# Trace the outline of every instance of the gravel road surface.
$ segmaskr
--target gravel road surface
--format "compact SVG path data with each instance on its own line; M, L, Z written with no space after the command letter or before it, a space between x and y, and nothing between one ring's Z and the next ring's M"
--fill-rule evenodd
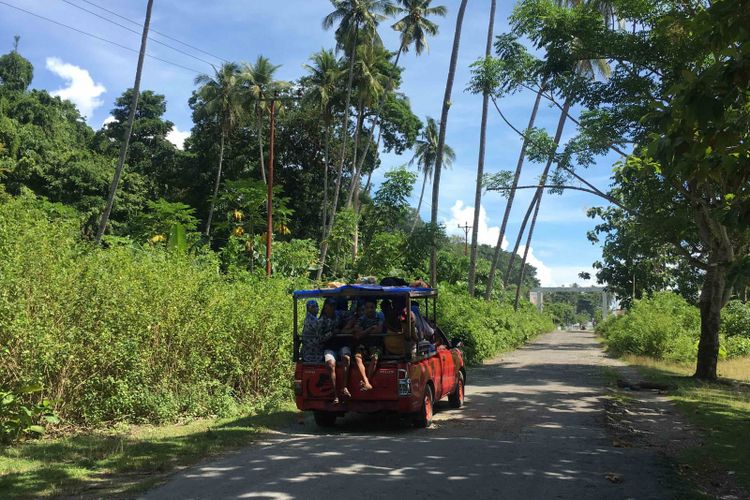
M356 415L340 420L335 430L318 430L309 416L304 424L267 437L247 448L176 474L168 482L146 494L149 499L227 498L300 499L331 498L417 498L578 499L658 499L675 497L668 487L669 471L663 458L652 448L617 447L606 427L603 401L606 392L603 366L620 366L619 362L604 355L592 332L557 332L544 335L522 348L468 371L465 406L458 410L449 409L446 401L440 404L431 428L418 430L382 416Z

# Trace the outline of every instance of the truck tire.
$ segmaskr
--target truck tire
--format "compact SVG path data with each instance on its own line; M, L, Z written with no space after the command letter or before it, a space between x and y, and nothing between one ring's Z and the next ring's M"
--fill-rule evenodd
M464 395L465 387L464 376L462 372L459 372L456 387L453 392L449 396L449 403L452 408L461 408L463 404L464 400Z
M322 411L314 411L314 417L315 423L320 427L329 428L335 426L337 415L334 413Z
M424 394L421 408L414 421L415 425L420 428L426 428L430 426L434 410L434 401L433 392L431 386L427 384Z

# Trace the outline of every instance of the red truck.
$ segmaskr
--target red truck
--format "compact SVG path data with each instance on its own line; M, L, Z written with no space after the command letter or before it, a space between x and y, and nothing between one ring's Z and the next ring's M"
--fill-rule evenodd
M430 426L436 402L447 397L452 407L459 408L463 405L466 374L460 342L451 343L435 322L438 290L427 288L369 285L348 285L336 288L294 291L294 360L296 364L294 382L296 405L302 411L313 411L316 424L326 427L334 425L336 419L348 412L368 413L389 412L411 417L418 427ZM329 372L322 359L318 362L303 362L301 355L302 339L299 333L298 303L302 300L330 298L348 303L358 300L386 300L405 305L403 319L407 331L412 331L413 320L421 329L421 340L410 345L402 355L383 354L370 381L374 389L366 391L361 389L360 378L353 357L346 386L352 395L334 403L335 395ZM343 374L342 363L337 362L336 373L338 385L342 386ZM415 314L405 314L411 310Z

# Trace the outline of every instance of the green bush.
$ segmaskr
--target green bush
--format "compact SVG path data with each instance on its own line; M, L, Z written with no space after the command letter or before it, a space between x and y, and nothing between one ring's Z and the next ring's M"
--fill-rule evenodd
M0 206L0 330L0 390L41 380L46 390L37 397L56 401L55 411L70 423L89 424L118 421L167 421L182 416L223 415L236 411L240 405L259 404L287 395L290 375L291 323L288 292L295 284L285 278L261 279L234 274L231 281L218 273L218 261L211 255L197 257L159 249L118 246L107 249L93 249L78 238L80 222L61 212L58 206L23 197Z
M743 337L750 340L750 305L743 303L738 300L732 300L727 304L722 312L722 333L728 337Z
M458 285L441 284L437 313L439 325L449 338L461 340L464 344L467 364L476 364L501 352L512 349L521 345L537 334L553 330L554 325L548 315L539 313L535 307L526 303L516 312L510 304L504 302L488 301L468 297L467 292Z
M700 333L700 314L698 308L691 305L678 295L670 292L658 292L651 298L636 301L633 307L625 314L619 317L611 316L605 321L597 325L597 332L604 337L610 350L616 355L630 354L647 356L677 362L694 362L696 358ZM731 301L722 312L722 320L719 357L737 357L750 355L750 337L747 333L750 320L749 307L738 301Z
M651 298L636 301L633 307L623 316L610 318L596 327L598 332L604 336L611 351L617 355L628 354L643 355L678 362L686 362L695 360L700 329L700 319L698 309L688 303L679 295L669 292L658 292Z

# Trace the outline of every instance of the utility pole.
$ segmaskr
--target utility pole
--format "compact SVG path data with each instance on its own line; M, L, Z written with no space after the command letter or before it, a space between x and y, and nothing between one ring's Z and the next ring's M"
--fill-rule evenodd
M275 106L278 95L276 91L270 105L270 131L269 150L267 194L267 226L266 249L266 273L269 278L272 274L272 268L271 264L273 231L273 196L274 174L274 159L275 137Z
M458 225L458 229L463 229L465 233L465 250L464 255L466 256L468 253L468 233L471 228L472 230L472 226L467 224L469 223L467 222L466 221L464 226Z
M275 129L275 124L276 102L282 100L300 100L302 97L301 90L297 90L297 95L280 97L278 91L274 91L273 98L261 98L260 101L271 101L270 110L270 127L268 171L267 186L267 216L266 249L266 273L269 278L272 274L272 250L273 228L273 198L274 176Z
M145 57L153 0L148 0L142 35L133 91L128 119L126 129L120 151L118 161L109 191L107 203L101 217L95 240L97 246L101 241L102 237L106 229L114 202L115 197L119 182L121 178L124 164L127 154L135 115L138 103L141 77L143 64Z

